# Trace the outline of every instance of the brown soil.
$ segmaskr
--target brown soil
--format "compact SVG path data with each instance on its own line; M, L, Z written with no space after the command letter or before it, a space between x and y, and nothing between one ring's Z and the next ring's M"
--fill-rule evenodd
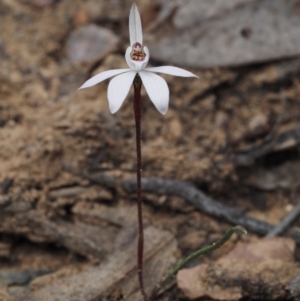
M94 23L114 31L121 41L127 41L127 15L132 1L117 4L99 3L98 12L94 10L99 1L68 0L56 1L42 9L33 1L5 0L0 3L1 26L0 53L0 163L0 206L1 210L0 269L4 271L34 270L39 271L67 271L63 277L95 266L125 241L118 240L120 229L126 229L126 241L131 242L136 233L135 196L120 189L100 186L76 173L83 170L89 173L104 172L120 179L130 178L135 176L135 138L131 91L120 111L113 115L107 110L107 81L89 89L77 91L78 87L93 74L104 70L125 67L123 42L111 52L85 63L74 63L68 59L65 47L69 36L77 27L87 23ZM300 99L299 59L291 59L232 69L190 70L198 75L199 79L186 79L164 76L170 87L170 108L165 117L159 114L143 90L143 113L142 136L143 176L190 181L207 194L226 205L247 209L247 214L275 225L297 204L299 197L299 142L279 150L271 149L246 166L234 164L239 151L247 151L275 139L282 133L300 125ZM180 197L144 193L144 213L146 224L170 231L175 235L182 253L188 254L200 246L216 241L231 225L226 222L204 214ZM98 251L85 246L73 246L85 236L87 240L95 235L104 235L98 240L106 245ZM271 189L264 189L265 172L282 167ZM239 237L235 235L227 246L202 260L211 261L232 249ZM21 295L26 289L20 284L13 284L4 289L11 295ZM154 17L157 9L148 1L141 1L142 18L146 6ZM72 238L58 238L57 231L63 236L72 232L68 225L77 225ZM299 219L288 228L299 234L300 224ZM167 300L173 291L168 291L158 300ZM180 293L173 300L187 300ZM36 284L35 288L49 284L51 280L47 279L46 283ZM90 216L93 209L103 216ZM256 234L250 233L246 239L251 240ZM300 260L299 247L294 255ZM66 166L72 166L73 174ZM287 185L279 185L284 179ZM149 61L154 66L157 62Z

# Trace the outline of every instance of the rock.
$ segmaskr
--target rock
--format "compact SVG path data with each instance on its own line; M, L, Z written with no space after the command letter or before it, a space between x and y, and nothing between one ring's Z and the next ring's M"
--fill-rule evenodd
M196 24L211 18L215 18L226 13L231 10L232 10L241 5L243 5L256 0L229 0L225 1L213 0L202 0L200 3L199 0L191 0L187 2L184 0L178 0L178 8L174 17L173 23L177 29L181 29L192 26Z
M276 238L263 239L250 243L238 243L234 249L230 252L216 261L209 263L205 263L189 269L183 269L178 272L177 277L178 286L188 298L195 299L203 297L210 298L214 300L238 300L244 298L271 300L280 299L286 299L288 294L285 289L286 283L293 283L291 280L299 274L299 269L294 260L295 242L288 238Z
M92 61L96 59L101 59L108 53L115 49L119 41L119 39L114 33L107 29L98 26L93 24L89 24L78 28L73 31L67 41L66 45L66 49L67 57L73 62L85 62Z
M300 34L299 30L300 20L297 0L286 1L282 0L244 1L232 1L216 5L216 1L201 1L201 4L191 0L189 4L185 3L174 18L175 27L179 28L172 37L164 37L158 42L154 42L150 49L151 57L156 60L165 61L171 64L202 68L207 68L219 66L236 66L296 56L300 54Z

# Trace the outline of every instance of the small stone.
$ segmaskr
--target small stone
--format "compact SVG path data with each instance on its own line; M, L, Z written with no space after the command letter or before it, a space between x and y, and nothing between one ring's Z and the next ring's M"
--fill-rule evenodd
M243 134L244 138L242 139L250 140L265 136L266 135L270 132L270 125L269 121L268 116L262 113L259 113L253 117L249 122L247 127L247 131Z
M86 11L84 10L79 10L76 14L73 20L74 27L75 25L76 27L84 25L88 23L89 19L89 17Z
M71 34L66 44L66 49L67 57L73 62L85 62L90 61L104 57L107 53L112 51L117 45L120 39L115 35L111 31L93 24L89 24L76 29Z
M249 130L252 131L256 131L260 129L264 128L268 126L268 118L265 114L259 113L261 114L258 114L251 119L249 123Z

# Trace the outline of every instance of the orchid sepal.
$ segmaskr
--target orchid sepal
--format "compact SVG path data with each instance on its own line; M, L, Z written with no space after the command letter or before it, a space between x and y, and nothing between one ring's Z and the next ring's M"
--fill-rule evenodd
M146 68L150 58L150 53L148 48L143 45L142 23L139 12L135 3L134 2L130 10L129 23L130 46L126 50L125 55L125 59L130 69L120 69L104 71L94 76L83 84L79 89L91 87L111 77L115 76L110 82L108 89L108 95L109 107L112 114L118 111L127 95L134 79L137 74L139 74L150 99L159 112L164 115L167 112L169 104L169 89L165 80L160 76L155 74L155 72L184 77L198 77L198 76L186 70L177 67L169 66L152 67Z
M141 20L139 12L135 3L133 3L130 11L129 20L129 27L130 45L132 46L137 42L143 45L143 41L142 26Z

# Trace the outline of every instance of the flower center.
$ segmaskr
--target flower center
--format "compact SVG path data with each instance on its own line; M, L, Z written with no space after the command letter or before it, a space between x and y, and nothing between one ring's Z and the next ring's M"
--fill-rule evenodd
M132 46L132 50L130 55L132 60L137 61L143 61L145 59L146 55L143 49L143 45L142 45L138 42L137 42Z

